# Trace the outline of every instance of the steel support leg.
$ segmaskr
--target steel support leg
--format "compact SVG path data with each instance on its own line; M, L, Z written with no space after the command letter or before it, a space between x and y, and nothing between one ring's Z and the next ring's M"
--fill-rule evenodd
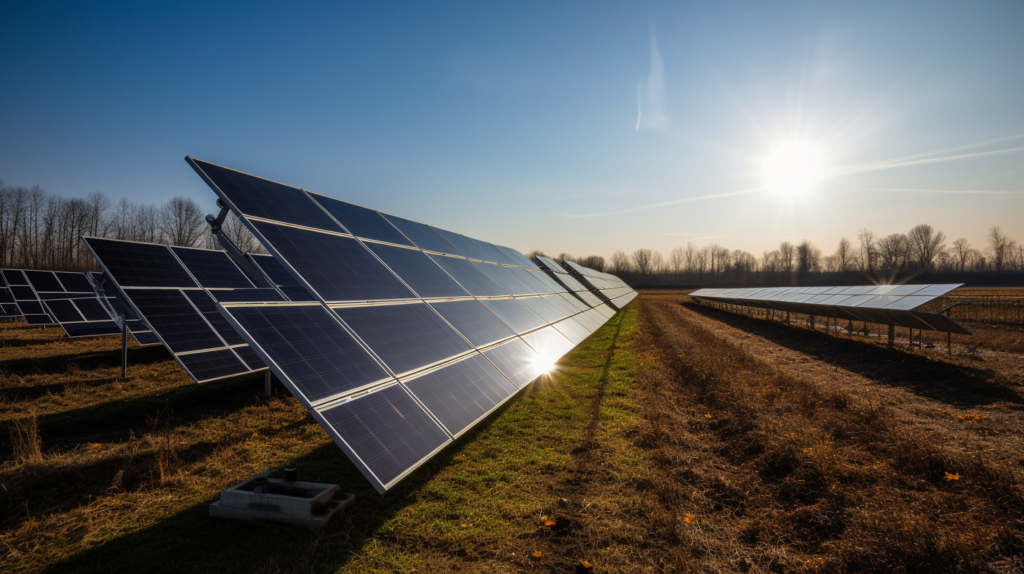
M895 333L895 328L894 324L890 323L888 327L888 349L892 349L894 345Z

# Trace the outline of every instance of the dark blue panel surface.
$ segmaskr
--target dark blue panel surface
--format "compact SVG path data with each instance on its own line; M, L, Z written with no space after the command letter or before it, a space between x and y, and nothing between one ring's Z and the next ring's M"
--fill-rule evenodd
M18 305L22 313L28 315L45 315L46 312L40 302L33 300L19 300Z
M484 356L497 366L500 371L521 388L527 385L543 373L538 364L538 355L525 343L519 339L515 339L483 352Z
M435 302L431 304L439 313L472 343L479 347L507 338L515 334L486 308L475 300L464 300L466 301Z
M430 258L421 251L414 249L406 249L378 244L368 243L367 246L375 253L421 297L427 298L438 297L465 297L469 295L460 285Z
M65 291L70 292L74 292L93 293L94 291L84 273L66 272L56 272L57 277L63 286Z
M325 301L370 300L408 298L415 297L399 280L356 240L351 238L259 222L253 224L273 248L281 254Z
M486 260L511 265L518 265L519 263L511 259L494 245L477 239L469 238L479 249L482 253L486 254L487 258Z
M511 294L518 295L534 294L536 292L517 279L509 270L511 268L489 263L473 263L480 269Z
M319 305L271 306L229 307L225 309L281 370L286 378L310 401L320 400L388 377L386 371L364 350L326 309Z
M464 259L430 255L431 259L435 261L460 283L466 289L474 296L507 296L508 292L496 283L471 262Z
M252 284L231 260L227 253L220 251L175 247L171 248L184 265L193 275L202 287L209 288L253 288Z
M196 380L200 382L246 373L250 370L228 349L210 351L186 355L181 355L177 357Z
M471 239L460 234L437 228L432 228L441 236L458 249L459 253L467 257L483 260L493 260L495 256L493 252L484 250Z
M243 214L310 227L339 232L343 231L321 208L300 189L193 159L198 166L222 192Z
M296 280L272 255L254 254L248 254L249 259L262 270L275 285L290 285L295 284Z
M92 238L84 238L86 242L120 287L196 287L195 283L184 269L177 261L166 246Z
M97 298L79 298L72 301L87 321L92 321L109 320L110 317Z
M485 306L508 326L518 333L522 333L541 326L545 324L543 320L515 299L501 299L499 300L486 300L480 302Z
M37 301L38 298L30 286L23 285L12 285L8 288L16 301Z
M282 297L275 289L269 288L248 288L246 289L214 290L209 292L218 302L260 302L283 301Z
M516 387L510 383L496 370L494 366L480 355L476 355L410 381L403 381L410 390L445 427L451 434L457 436L483 415L491 411L505 399L516 391Z
M64 300L55 300L47 302L46 306L57 322L80 322L85 320L74 305L70 300L62 299Z
M10 291L9 288L3 287L0 290L0 303L13 303L15 300Z
M6 303L4 304L0 304L0 314L7 316L19 316L20 312L16 304L10 303Z
M523 254L516 250L511 248L499 245L494 246L517 264L531 268L538 269L537 265Z
M554 306L549 302L540 297L526 297L518 300L547 323L555 322L563 318L567 315L558 308Z
M390 221L407 237L417 246L425 250L434 251L444 253L459 254L456 249L427 225L398 217L389 215L383 216Z
M48 325L53 324L53 320L46 314L33 314L27 313L22 309L22 314L26 322L30 325Z
M22 285L29 285L21 270L9 269L5 269L1 271L5 280L9 286Z
M226 341L227 345L234 345L245 344L245 342L218 311L216 303L205 291L195 290L191 290L183 292L187 296L219 335Z
M200 313L195 310L189 300L177 290L159 289L130 289L125 292L148 322L174 353L178 353L203 349L223 347L224 343L206 323Z
M421 303L415 304L341 308L334 310L356 333L396 374L413 370L472 349L470 345L462 338L427 305Z
M395 227L376 211L321 195L312 194L313 199L322 206L352 234L359 237L406 245L413 245Z
M116 335L121 334L121 329L112 321L102 321L83 323L72 323L60 324L69 337L75 338L80 337L86 337Z
M266 367L265 363L260 358L258 354L249 346L243 347L234 347L233 350L252 371Z
M37 292L64 292L63 287L57 279L53 272L49 271L24 270L25 274L31 284Z
M349 402L321 413L326 422L349 446L384 486L451 440L403 388L396 385Z

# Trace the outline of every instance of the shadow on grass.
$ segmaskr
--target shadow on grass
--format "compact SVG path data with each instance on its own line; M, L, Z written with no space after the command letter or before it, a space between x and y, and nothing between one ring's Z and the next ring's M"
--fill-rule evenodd
M85 442L110 442L127 440L133 431L137 436L147 429L149 420L161 410L170 407L174 426L191 422L206 417L233 412L260 401L263 385L263 373L256 375L247 375L219 382L199 385L190 382L158 393L107 401L80 408L38 417L38 428L43 445L48 449L74 447ZM7 433L0 433L0 456L10 456L11 447Z
M333 443L328 443L295 460L300 480L336 484L357 497L354 504L337 515L319 532L268 523L254 523L208 518L208 506L220 496L203 500L149 527L129 531L109 541L46 568L46 573L83 572L220 572L332 571L356 558L366 545L376 539L387 538L392 527L389 523L402 509L425 496L422 487L459 455L463 446L472 442L503 412L522 397L521 392L383 496L378 495L358 470Z
M1024 404L1024 400L1019 393L994 381L994 372L950 363L896 348L891 350L873 344L809 329L793 328L779 322L753 318L690 303L682 303L687 309L822 361L861 375L877 383L905 388L921 396L953 405L966 408L1001 402Z
M120 365L121 351L119 349L104 351L93 351L35 358L26 358L0 361L0 370L10 375L23 376L33 375L64 374L73 366L82 371L107 368ZM148 365L168 360L172 357L163 346L149 346L147 347L130 347L128 352L129 368L133 365Z

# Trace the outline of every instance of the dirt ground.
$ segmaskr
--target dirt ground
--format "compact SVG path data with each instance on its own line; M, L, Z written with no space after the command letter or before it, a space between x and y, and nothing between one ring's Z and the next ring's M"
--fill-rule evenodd
M939 348L886 348L876 339L832 334L697 306L682 293L645 293L641 299L642 327L650 363L661 366L643 374L648 442L655 447L654 461L666 476L658 489L706 527L687 541L694 554L687 562L701 571L1021 571L1024 527L1024 455L1020 450L1024 418L1024 356L956 341L952 358Z

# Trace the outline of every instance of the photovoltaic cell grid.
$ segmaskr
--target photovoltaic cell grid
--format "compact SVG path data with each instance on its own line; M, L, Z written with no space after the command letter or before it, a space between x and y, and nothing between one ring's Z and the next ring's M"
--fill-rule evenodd
M100 305L92 286L85 273L11 269L3 269L2 273L5 283L12 285L6 289L16 308L4 311L4 315L21 316L31 325L41 325L58 324L70 338L76 338L119 334L121 330Z
M313 302L246 303L221 302L219 310L289 389L309 410L379 492L383 492L547 370L549 366L602 325L615 311L596 299L588 306L517 251L187 157L187 161L260 241L287 275L274 280L277 285L295 284L317 299Z
M637 294L616 276L587 268L567 260L564 265L567 272L597 295L602 300L610 304L617 309L631 301Z
M273 288L257 288L224 251L176 247L154 244L87 237L84 240L103 269L105 275L114 285L122 305L145 324L193 379L201 383L263 370L266 366L218 312L217 303L221 301L280 301L284 298Z
M971 334L966 328L944 315L915 310L923 305L961 286L963 284L933 284L929 285L883 285L861 286L758 288L735 289L701 289L690 294L695 299L777 310L833 318L887 324L917 329L943 331L962 334Z

